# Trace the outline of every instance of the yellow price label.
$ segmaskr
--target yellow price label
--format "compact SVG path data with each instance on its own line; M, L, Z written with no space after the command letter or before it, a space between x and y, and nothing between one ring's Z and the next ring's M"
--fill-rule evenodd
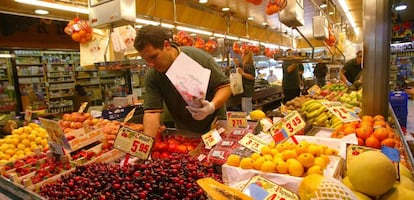
M284 132L287 136L291 136L295 134L306 126L306 122L301 118L300 114L296 111L291 111L287 116L282 119L282 132Z
M121 127L118 132L117 136L114 142L114 147L131 155L139 158L140 159L144 160L148 159L151 150L154 143L154 139L152 137L125 127Z
M308 93L311 95L320 94L321 90L321 88L317 85L316 84L314 85L308 89Z
M248 124L247 120L247 116L246 112L236 112L230 111L232 112L227 112L227 118L228 128L246 128Z
M201 138L206 146L206 147L211 148L215 145L222 140L222 139L217 130L212 130L202 135Z
M348 112L350 111L341 104L343 103L338 102L333 102L327 101L321 103L331 112L343 122L347 122L358 121L360 120L357 114L352 112Z
M245 147L255 152L260 153L262 148L267 145L267 143L263 141L263 140L251 133L247 133L238 143Z

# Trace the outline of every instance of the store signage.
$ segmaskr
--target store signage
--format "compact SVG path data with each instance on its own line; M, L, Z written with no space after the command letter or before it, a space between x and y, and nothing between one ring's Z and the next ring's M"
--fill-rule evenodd
M251 133L247 133L238 143L245 147L255 152L260 153L262 148L265 146L267 146L267 143L260 138L255 135Z
M218 131L216 130L212 130L202 135L201 138L203 141L206 147L206 148L210 149L215 145L222 140L222 139Z
M338 102L324 101L326 102L321 102L325 107L343 122L347 122L358 121L360 120L358 116L354 113L350 112L339 102Z
M140 159L144 160L148 159L151 150L154 143L154 139L151 137L142 133L133 130L126 127L121 127L118 132L117 136L114 142L114 147L131 155L139 158Z
M246 112L234 112L230 111L232 112L227 112L227 118L228 128L247 128L248 124L247 120L247 116Z
M62 130L57 121L52 120L43 118L39 118L39 119L43 126L46 130L48 134L48 144L52 144L50 150L54 153L59 154L63 154L62 148L64 148L71 151L72 150L70 145Z

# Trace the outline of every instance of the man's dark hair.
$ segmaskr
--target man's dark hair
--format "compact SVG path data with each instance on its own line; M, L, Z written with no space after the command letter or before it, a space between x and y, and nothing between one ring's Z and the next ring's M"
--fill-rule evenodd
M135 49L139 51L143 49L149 44L150 44L155 48L159 49L163 49L165 40L170 41L172 40L172 34L167 30L159 26L149 25L145 26L144 26L138 30L134 43L134 45Z

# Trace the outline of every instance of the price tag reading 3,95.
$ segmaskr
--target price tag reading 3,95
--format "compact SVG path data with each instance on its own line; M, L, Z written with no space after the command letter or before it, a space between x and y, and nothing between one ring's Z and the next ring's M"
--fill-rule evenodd
M343 122L347 122L358 121L360 120L358 116L354 113L350 112L339 102L334 102L327 101L321 103L331 112Z
M237 112L229 111L228 113L227 111L227 116L228 128L246 128L248 124L247 120L247 116L246 112Z
M125 127L121 127L118 132L117 136L114 142L114 147L131 155L139 158L140 159L144 160L148 159L150 152L154 142L153 138L144 134Z
M255 152L260 153L262 148L263 147L267 145L267 143L263 141L263 140L251 133L247 133L239 142L239 144L240 144L251 150Z
M301 118L300 114L296 111L292 111L286 116L282 119L282 131L285 131L286 135L291 136L295 134L306 126L306 125L305 121Z

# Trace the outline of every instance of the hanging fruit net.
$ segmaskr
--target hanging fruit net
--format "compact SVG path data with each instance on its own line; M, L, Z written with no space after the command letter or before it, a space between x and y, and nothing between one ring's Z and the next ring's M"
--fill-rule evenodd
M269 0L269 1L266 7L266 14L268 15L272 15L279 12L287 6L287 0Z
M76 17L68 23L66 27L64 28L64 32L72 38L75 42L84 43L88 42L88 41L92 40L92 29L90 26L88 21L82 20L80 18Z

